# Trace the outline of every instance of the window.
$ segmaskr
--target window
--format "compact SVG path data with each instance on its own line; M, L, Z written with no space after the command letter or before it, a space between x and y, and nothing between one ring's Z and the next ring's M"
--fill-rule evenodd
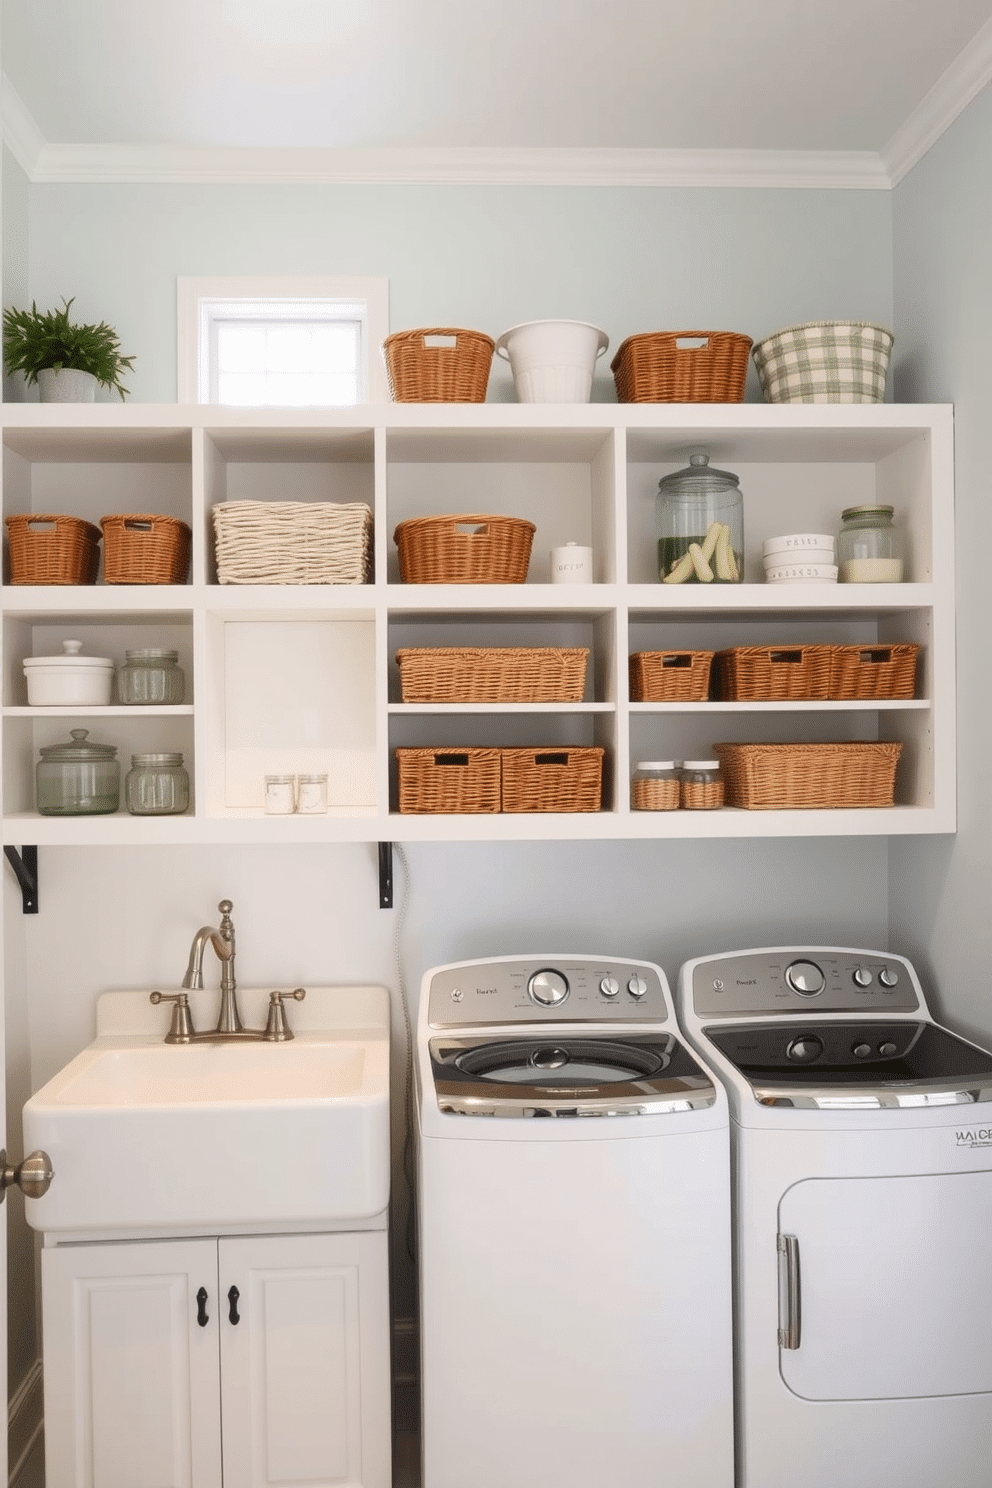
M388 332L388 284L386 279L179 278L178 284L178 400L241 407L325 408L388 400L388 390L380 348Z

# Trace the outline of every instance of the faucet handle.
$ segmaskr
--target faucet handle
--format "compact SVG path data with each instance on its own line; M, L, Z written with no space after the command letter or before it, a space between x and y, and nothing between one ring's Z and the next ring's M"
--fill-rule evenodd
M169 1032L165 1037L165 1042L169 1044L192 1042L194 1031L187 994L184 990L176 994L164 994L159 991L153 991L148 999L155 1005L165 1002L170 1002L174 1004Z
M300 1001L306 997L305 988L299 987L291 991L283 992L274 989L270 994L268 1016L263 1038L268 1041L286 1041L292 1039L294 1036L286 1021L283 1004L285 997Z

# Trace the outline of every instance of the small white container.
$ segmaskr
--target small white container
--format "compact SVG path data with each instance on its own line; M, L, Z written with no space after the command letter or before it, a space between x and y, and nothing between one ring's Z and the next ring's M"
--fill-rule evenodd
M551 581L555 583L574 584L579 583L584 584L593 582L593 557L591 547L582 546L570 541L565 546L551 549L549 557Z
M297 813L301 815L324 815L327 811L327 786L328 778L326 772L316 774L301 774L296 777L297 795Z
M795 563L766 569L766 582L773 584L778 583L836 583L838 579L838 569L836 565Z
M587 323L568 320L542 320L518 325L503 333L496 342L495 353L510 363L518 399L522 402L589 402L593 373L597 359L608 349L609 339L605 332Z
M283 815L294 814L296 809L295 786L295 776L288 774L265 775L264 786L264 812L269 815Z
M770 537L763 542L762 549L765 559L781 552L793 557L819 561L811 558L811 553L825 551L831 555L829 561L833 562L835 551L835 539L832 534L812 533L795 533Z
M115 665L111 659L81 655L82 641L65 639L61 655L26 658L22 664L27 683L28 702L29 706L65 706L80 707L105 706L110 705Z

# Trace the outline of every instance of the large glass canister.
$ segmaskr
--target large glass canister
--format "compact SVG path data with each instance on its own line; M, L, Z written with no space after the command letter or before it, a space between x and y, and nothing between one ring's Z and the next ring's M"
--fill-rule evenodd
M894 508L888 504L846 508L842 513L842 522L837 541L837 554L840 582L899 582L903 579L904 561L902 533L894 524Z
M183 672L178 665L178 652L174 650L149 648L125 651L125 661L118 674L118 687L121 703L128 705L171 705L183 703L185 694L185 680Z
M132 767L125 778L125 804L129 813L135 815L163 815L184 813L189 807L189 777L184 765L182 753L164 753L132 754Z
M743 581L744 557L743 500L737 475L710 468L706 453L692 454L688 467L659 480L657 504L658 568L660 581L670 584L697 583L738 583Z
M41 758L36 767L36 797L38 814L60 816L114 813L120 802L120 767L116 755L116 747L89 742L87 729L72 729L70 742L40 747Z

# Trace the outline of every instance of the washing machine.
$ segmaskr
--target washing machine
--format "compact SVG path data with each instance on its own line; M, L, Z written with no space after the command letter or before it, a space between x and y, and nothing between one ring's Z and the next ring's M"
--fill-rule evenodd
M695 1049L717 1071L729 1095L732 1137L738 1488L989 1488L992 1475L992 1055L935 1022L911 962L891 953L831 947L788 946L701 957L682 966L676 994L680 1023Z
M700 1488L732 1488L733 1469L728 1106L724 1090L676 1031L669 984L656 965L621 958L538 954L450 964L427 971L421 985L415 1055L422 1410L423 1488L639 1488L677 1482Z

